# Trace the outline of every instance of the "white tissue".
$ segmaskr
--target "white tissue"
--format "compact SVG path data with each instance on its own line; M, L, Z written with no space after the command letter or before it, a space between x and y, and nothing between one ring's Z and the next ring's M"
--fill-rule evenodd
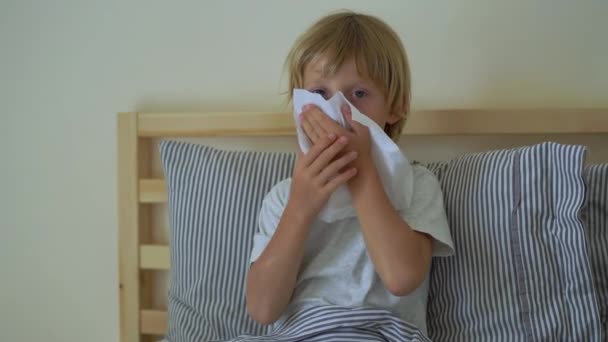
M393 140L384 133L383 129L372 120L358 111L344 96L340 91L327 101L319 94L302 89L294 89L293 93L294 115L296 125L298 140L301 150L306 154L312 145L300 125L299 117L302 112L302 107L307 104L313 104L319 107L324 113L342 126L350 130L350 127L341 113L340 107L345 103L350 106L353 120L365 125L369 128L372 141L372 156L387 195L397 211L402 211L409 207L412 196L413 172L410 163ZM352 204L350 193L347 186L341 186L330 198L318 217L325 222L330 222L356 216L356 212Z

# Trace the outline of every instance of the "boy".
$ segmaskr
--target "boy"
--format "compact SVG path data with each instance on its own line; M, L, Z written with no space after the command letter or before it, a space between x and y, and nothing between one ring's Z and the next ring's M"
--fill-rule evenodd
M252 318L262 324L274 323L292 305L334 305L348 307L375 307L387 309L426 333L426 302L429 274L432 256L453 254L453 248L438 182L431 172L420 166L413 166L414 180L412 204L405 212L398 212L389 201L371 157L371 140L368 128L352 120L348 105L342 111L353 130L348 132L314 106L307 106L301 124L313 146L306 155L299 152L292 178L276 184L265 199L259 216L259 231L255 236L247 282L247 309ZM374 17L350 12L342 12L322 18L297 40L287 59L290 93L296 88L303 88L329 98L339 91L361 112L377 123L393 140L397 140L403 127L409 107L410 91L410 73L405 52L398 37L385 23ZM342 185L348 186L358 216L327 223L316 217L333 192Z

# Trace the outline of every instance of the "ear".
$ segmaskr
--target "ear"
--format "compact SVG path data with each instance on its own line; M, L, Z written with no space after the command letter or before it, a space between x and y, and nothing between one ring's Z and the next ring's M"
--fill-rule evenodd
M387 125L388 124L392 125L396 123L402 118L399 114L395 113L394 113L390 115L387 121Z
M392 125L396 123L403 118L402 114L407 111L408 105L408 100L404 99L400 105L399 105L395 108L393 108L392 112L389 117L387 121L387 123Z

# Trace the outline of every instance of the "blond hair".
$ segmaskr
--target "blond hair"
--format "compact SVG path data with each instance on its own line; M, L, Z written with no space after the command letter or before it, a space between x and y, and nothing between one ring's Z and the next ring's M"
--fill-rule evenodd
M347 11L343 11L321 18L296 40L286 59L285 66L289 75L289 85L288 98L291 102L293 89L304 87L303 78L305 69L311 61L322 56L326 58L327 62L324 66L323 74L331 76L349 59L354 58L359 74L370 79L382 89L392 114L397 114L401 118L395 123L386 125L384 130L393 140L397 141L401 133L409 112L410 92L410 72L406 52L397 34L383 21L373 16Z

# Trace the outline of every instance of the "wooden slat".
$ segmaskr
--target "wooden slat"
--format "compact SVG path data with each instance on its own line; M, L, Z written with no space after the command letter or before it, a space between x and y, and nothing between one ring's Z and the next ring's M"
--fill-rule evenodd
M137 164L138 158L137 139L137 116L132 113L121 113L118 117L118 178L119 230L119 257L120 263L119 267L120 311L120 338L122 342L140 341L139 324L140 314L139 301L140 296L139 271L139 232L138 175Z
M139 113L140 123L139 135L159 137L168 136L277 136L293 134L293 121L292 116L282 113L254 113L239 112L235 113Z
M157 179L140 179L139 182L139 201L142 203L163 203L167 201L167 197L166 186L165 181Z
M608 108L603 109L567 109L507 110L453 110L431 111L415 113L406 124L404 134L423 135L483 135L506 134L581 134L608 133Z
M552 109L476 110L467 110L463 109L418 111L411 113L404 131L405 135L438 135L501 134L561 134L608 133L608 108L596 109ZM218 136L270 136L295 135L292 115L288 113L243 113L139 113L139 135L159 137Z
M168 270L170 266L169 247L164 245L141 245L140 248L140 269L163 270Z
M166 335L168 326L167 323L167 311L151 310L141 310L141 323L140 325L142 334L153 335Z

